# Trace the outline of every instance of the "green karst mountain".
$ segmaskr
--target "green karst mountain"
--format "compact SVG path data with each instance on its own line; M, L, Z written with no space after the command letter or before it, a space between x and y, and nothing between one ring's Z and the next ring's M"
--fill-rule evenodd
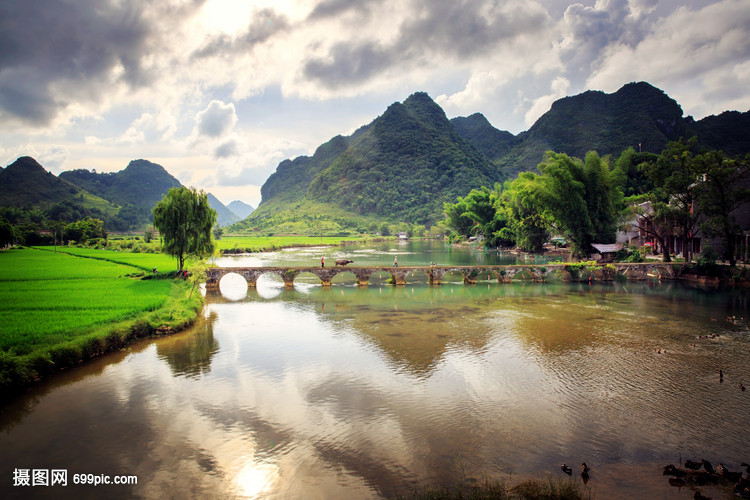
M284 160L261 188L262 203L248 219L230 227L230 231L245 232L252 228L295 231L310 229L314 231L366 224L368 219L433 224L442 218L442 204L477 188L515 177L520 171L534 171L546 152L551 150L582 158L590 151L616 156L629 147L645 152L660 153L669 141L698 135L702 145L734 154L750 153L750 113L727 112L698 121L683 116L681 106L661 90L643 82L626 84L613 94L593 90L558 100L529 130L517 135L495 129L480 112L448 121L442 109L424 92L415 93L402 103L394 103L380 116L348 137L337 136L319 147L313 156Z
M125 169L117 172L109 173L98 173L84 169L62 172L60 178L82 187L101 197L122 205L129 204L151 208L158 202L171 187L180 187L180 182L159 165L143 159L131 161Z
M494 161L507 153L512 146L519 142L518 138L509 132L499 130L493 127L483 114L479 113L475 113L467 117L457 117L450 120L458 134L469 142L489 159Z
M382 220L407 221L424 224L433 224L442 217L443 202L451 201L478 185L492 185L499 176L498 168L459 135L442 110L427 94L419 92L412 95L402 103L394 103L380 116L348 137L337 136L319 148L313 156L283 161L262 188L263 202L247 221L232 227L239 230L269 221L291 205L300 209L298 216L317 216L321 205L338 208L341 217L371 216Z
M529 130L516 136L496 129L480 117L456 118L452 120L459 134L495 162L508 177L514 177L518 172L534 170L542 160L545 152L551 150L582 158L589 151L595 150L602 156L609 154L616 156L629 147L645 152L660 153L670 141L697 135L701 144L712 149L721 149L730 154L742 154L750 151L750 113L728 112L718 116L707 117L697 122L690 117L684 117L680 105L661 90L643 82L626 84L615 93L609 94L599 91L588 91L578 95L560 99L553 104L550 110L540 117Z
M659 154L669 141L696 135L702 148L719 149L732 156L750 154L750 112L729 111L697 121L683 115L680 105L662 91L645 82L629 83L613 94L593 90L558 100L529 130L516 135L495 129L481 113L449 120L441 108L425 93L418 92L388 107L384 113L349 136L338 135L318 147L313 155L282 161L261 188L262 202L256 210L237 201L226 207L215 199L221 225L239 220L225 230L229 233L284 233L331 234L372 229L385 221L431 225L442 219L443 202L451 202L475 188L514 178L519 171L534 171L548 149L582 158L590 151L617 156L628 147ZM0 207L43 210L48 218L65 220L88 215L104 219L107 230L141 229L151 221L151 208L171 188L181 183L160 166L145 160L133 160L124 170L112 173L78 170L64 172L57 177L47 171L32 158L24 156L0 172Z
M255 209L255 208L239 200L235 200L226 205L229 210L238 216L240 220L245 218L251 214Z
M139 159L131 161L125 169L117 172L107 173L98 173L84 169L62 172L59 177L73 184L80 186L89 191L122 207L119 214L123 221L124 229L138 228L151 222L151 211L153 207L171 187L178 187L182 184L161 166L146 160Z
M26 156L18 159L4 169L0 169L0 206L18 208L27 210L36 209L44 210L52 216L61 215L68 212L83 216L88 215L103 217L112 216L118 212L119 207L79 186L58 177L45 169L33 158Z

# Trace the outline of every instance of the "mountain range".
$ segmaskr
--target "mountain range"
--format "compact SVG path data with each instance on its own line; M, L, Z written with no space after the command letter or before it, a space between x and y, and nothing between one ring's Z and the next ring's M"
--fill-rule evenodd
M669 141L696 135L702 148L719 149L732 156L750 154L750 112L728 111L696 121L684 115L677 101L646 82L628 83L612 94L592 90L559 100L526 131L516 135L496 129L481 113L449 120L441 107L422 91L388 107L381 115L348 136L338 135L320 145L312 155L283 160L261 188L262 202L256 210L238 200L225 206L211 194L210 203L217 211L219 225L230 225L227 232L269 232L331 233L370 229L382 221L433 224L442 219L443 204L476 189L515 177L520 171L534 171L548 149L581 158L589 151L616 157L629 147L644 153L660 153ZM104 219L107 230L141 229L151 221L151 208L169 189L182 184L162 167L146 160L133 160L123 171L108 173L76 169L53 176L31 157L23 157L0 171L0 206L42 210L50 218L68 219L89 215Z
M642 152L660 153L670 141L697 135L701 146L736 155L750 153L750 112L731 111L697 121L684 116L679 104L659 89L645 82L628 83L613 94L593 90L559 100L526 131L517 135L497 129L480 113L448 120L442 109L424 92L415 93L402 103L394 103L381 115L349 136L337 136L318 147L313 155L282 161L261 188L262 202L250 218L230 227L234 230L261 229L286 224L293 219L311 218L310 210L328 213L326 206L336 207L347 216L337 215L342 225L352 227L362 222L360 216L373 216L380 219L430 224L442 219L443 202L452 202L472 189L513 178L521 171L534 171L548 150L583 158L588 151L596 151L601 155L618 156L629 147Z
M182 186L180 182L160 165L141 159L131 161L126 168L118 172L104 173L82 169L62 172L58 177L48 171L31 157L21 157L4 169L0 169L0 207L10 207L27 210L41 210L49 219L73 220L87 216L99 218L105 222L105 227L111 231L140 229L151 223L151 210L170 188ZM237 215L221 203L216 197L209 193L209 202L217 212L217 223L222 226L236 222L250 214L254 208L239 201L233 202L235 208L244 215Z

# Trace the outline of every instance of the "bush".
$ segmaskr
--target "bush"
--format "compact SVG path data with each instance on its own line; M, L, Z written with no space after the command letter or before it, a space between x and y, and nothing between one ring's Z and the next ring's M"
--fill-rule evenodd
M634 248L629 255L626 260L628 262L635 263L644 262L645 258L640 248Z

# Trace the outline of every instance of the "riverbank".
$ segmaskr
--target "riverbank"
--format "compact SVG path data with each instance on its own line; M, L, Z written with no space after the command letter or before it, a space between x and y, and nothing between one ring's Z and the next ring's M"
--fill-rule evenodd
M127 262L140 254L120 254L98 250L105 255L88 256L26 248L18 248L0 252L0 316L3 326L0 342L0 394L16 392L52 373L74 366L143 338L182 330L196 321L204 300L187 282L164 273L157 279L141 266ZM163 256L151 256L160 262Z

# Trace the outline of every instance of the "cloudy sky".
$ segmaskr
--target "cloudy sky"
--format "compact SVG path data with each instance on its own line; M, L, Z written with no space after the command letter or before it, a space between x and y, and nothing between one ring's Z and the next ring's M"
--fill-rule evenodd
M143 158L159 163L183 183L212 192L225 203L238 199L256 206L260 201L260 186L281 160L315 152L315 148L335 135L351 133L415 91L427 91L451 117L482 112L495 127L517 133L528 129L558 98L592 89L613 92L629 81L648 81L679 101L685 113L698 119L727 110L750 111L750 0L582 0L576 3L559 0L159 0L3 0L0 4L0 165L29 154L54 173L77 168L121 171L132 159Z

